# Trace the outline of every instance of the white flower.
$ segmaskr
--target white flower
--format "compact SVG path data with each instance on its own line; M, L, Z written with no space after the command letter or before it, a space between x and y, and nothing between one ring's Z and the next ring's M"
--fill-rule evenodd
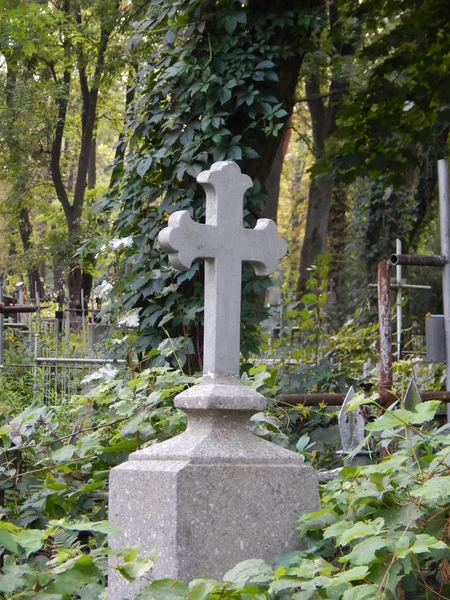
M105 280L104 279L101 283L96 286L93 290L93 294L101 298L103 298L107 296L113 288L113 286Z
M111 249L115 251L120 249L123 248L131 247L133 244L133 238L130 236L123 238L114 238L110 240L109 244L111 248Z
M83 385L91 382L101 380L108 381L112 379L116 376L120 369L114 367L108 364L96 371L85 377L81 382Z
M124 325L128 327L138 327L139 325L139 316L138 311L132 311L123 317L119 320L119 326Z

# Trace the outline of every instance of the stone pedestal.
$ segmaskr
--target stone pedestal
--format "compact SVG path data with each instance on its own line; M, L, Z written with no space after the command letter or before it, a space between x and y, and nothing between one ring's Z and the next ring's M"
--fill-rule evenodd
M110 480L110 504L109 519L119 527L123 535L109 540L113 548L139 545L144 553L157 546L158 556L151 578L177 578L186 581L205 575L218 579L239 561L251 558L271 559L300 547L296 524L300 514L317 509L318 501L317 477L313 469L304 466L302 457L258 438L248 429L248 420L252 414L265 408L265 400L261 395L230 377L209 379L179 395L175 405L188 413L188 428L184 433L168 441L134 453L127 462L113 469ZM109 583L109 600L131 599L147 581L127 583L111 565Z

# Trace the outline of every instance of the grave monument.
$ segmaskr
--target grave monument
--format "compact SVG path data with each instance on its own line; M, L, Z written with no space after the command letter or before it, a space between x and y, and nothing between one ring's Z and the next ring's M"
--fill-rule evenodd
M175 405L188 414L188 426L185 432L165 442L134 452L126 462L111 471L109 519L122 531L122 536L111 536L110 544L116 548L139 545L145 553L156 547L159 552L151 578L177 578L186 581L205 575L218 578L239 561L251 558L271 559L300 547L296 526L300 514L316 509L318 502L317 477L313 469L304 466L302 456L256 437L249 429L248 422L252 414L264 410L266 403L262 395L241 383L239 378L241 281L242 261L251 261L258 275L266 275L275 271L278 261L286 252L286 244L277 234L275 222L261 218L254 229L243 228L243 195L253 184L235 162L216 162L210 170L200 173L197 180L206 190L206 224L195 223L186 210L173 213L159 238L162 248L168 251L171 264L178 269L189 269L194 259L205 259L204 367L202 383L178 394ZM111 564L109 584L109 600L131 599L147 581L128 584Z

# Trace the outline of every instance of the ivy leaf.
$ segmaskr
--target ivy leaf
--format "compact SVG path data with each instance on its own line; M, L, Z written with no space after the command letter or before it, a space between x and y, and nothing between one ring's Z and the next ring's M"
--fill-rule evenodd
M67 444L52 452L52 459L56 462L62 462L70 460L73 456L76 450L75 446Z
M324 539L328 539L332 537L337 537L341 535L345 531L353 527L354 523L351 521L339 521L325 529L323 535Z
M272 569L263 559L251 559L241 562L225 574L223 578L224 581L233 583L238 588L244 587L248 581L257 576L262 575L268 575L272 573Z
M25 529L16 535L16 540L23 549L25 550L27 559L33 552L35 552L41 548L43 544L45 536L45 532L41 530L33 529Z
M432 421L439 406L439 401L429 401L418 404L414 412L404 409L398 409L388 410L380 417L366 426L366 430L371 432L387 430L400 426L411 425L419 425L425 422Z
M354 524L351 528L343 532L337 539L337 544L342 546L346 545L354 539L361 537L376 535L381 532L384 525L384 519L380 517L370 522L358 522Z
M434 550L448 550L448 546L445 542L441 541L430 535L426 534L418 534L412 546L410 546L409 551L415 554L428 553Z
M443 499L450 495L450 477L446 476L437 476L430 479L416 489L410 491L411 496L416 497L421 497L426 500L432 500Z
M0 546L3 546L7 550L12 553L18 555L19 551L17 543L15 539L12 534L7 531L3 529L0 529Z
M127 581L132 582L136 579L142 576L150 570L154 564L154 560L151 558L144 558L137 559L133 557L132 562L126 562L116 567L121 574Z
M343 596L343 600L379 600L380 596L380 593L375 586L367 584L357 586L353 587L345 591Z
M143 590L136 596L136 600L186 600L189 596L189 590L183 582L175 580L166 579L162 580L156 581Z
M105 534L120 535L121 531L113 523L106 521L88 522L90 521L82 521L71 523L66 526L67 529L77 531L94 531Z
M368 565L377 559L376 555L376 551L390 546L392 545L392 541L381 537L374 536L365 539L365 540L355 545L351 552L340 559L341 562L348 561L356 566Z
M215 591L219 591L224 588L224 584L220 584L213 580L195 580L190 583L190 600L209 600L211 593Z
M362 579L366 576L370 569L366 566L358 566L350 569L346 571L334 575L330 581L330 586L340 585L340 584Z

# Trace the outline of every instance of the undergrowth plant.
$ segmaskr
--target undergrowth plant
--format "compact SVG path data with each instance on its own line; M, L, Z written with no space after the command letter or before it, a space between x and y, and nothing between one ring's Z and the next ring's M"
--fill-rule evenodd
M381 462L359 467L345 467L336 478L322 487L320 510L302 516L299 521L299 532L306 546L305 550L288 554L277 559L273 565L256 558L242 562L227 573L221 582L205 578L193 581L188 585L173 580L155 581L138 595L139 600L316 600L430 600L447 599L450 594L450 430L448 425L437 429L430 425L438 407L438 402L424 402L413 411L397 408L386 411L367 427L368 436L381 435L382 446L389 452ZM355 401L353 409L361 403Z

